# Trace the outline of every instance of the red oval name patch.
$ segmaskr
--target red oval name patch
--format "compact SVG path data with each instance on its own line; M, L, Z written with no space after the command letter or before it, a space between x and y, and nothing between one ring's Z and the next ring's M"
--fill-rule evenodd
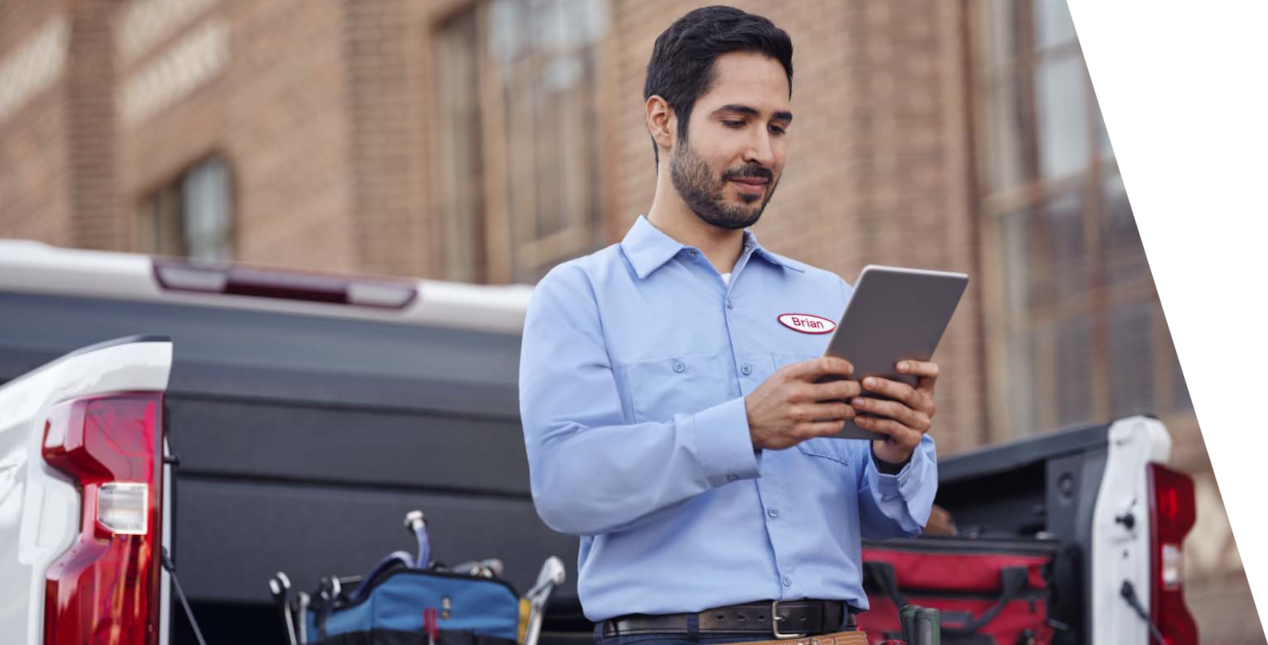
M790 329L803 333L812 334L823 334L832 332L835 328L837 324L829 320L818 316L806 314L783 314L778 317L779 322Z

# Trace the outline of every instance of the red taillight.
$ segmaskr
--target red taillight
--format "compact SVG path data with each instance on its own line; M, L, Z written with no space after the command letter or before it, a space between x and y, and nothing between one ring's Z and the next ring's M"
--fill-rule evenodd
M53 407L46 424L43 457L50 466L70 476L82 491L81 527L77 542L50 566L46 575L45 645L152 645L158 641L160 562L161 456L163 395L159 393L138 393L73 400Z
M1158 464L1150 464L1148 471L1150 488L1151 538L1151 619L1165 638L1168 645L1198 645L1197 626L1185 603L1183 591L1183 541L1197 520L1193 480L1187 475Z

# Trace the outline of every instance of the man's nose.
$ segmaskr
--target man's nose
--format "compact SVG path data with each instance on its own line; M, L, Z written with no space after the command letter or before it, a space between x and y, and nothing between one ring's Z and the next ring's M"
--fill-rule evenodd
M745 153L745 161L751 163L757 163L768 168L772 168L774 163L774 154L771 134L764 129L756 129L757 131L750 138Z

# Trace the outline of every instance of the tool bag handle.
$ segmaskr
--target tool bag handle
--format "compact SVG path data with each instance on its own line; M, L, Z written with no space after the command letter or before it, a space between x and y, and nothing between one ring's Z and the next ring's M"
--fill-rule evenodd
M898 587L894 566L889 562L865 561L863 565L865 579L869 578L881 592L891 600L899 611L908 603Z
M951 626L943 624L941 629L944 635L965 636L975 634L992 620L1000 613L1028 587L1029 571L1024 567L1007 567L1000 570L1001 582L1001 594L997 603L979 617L970 620L960 626ZM909 603L902 594L896 579L895 570L892 564L884 562L866 561L864 565L864 575L871 578L875 585L893 602L898 610Z

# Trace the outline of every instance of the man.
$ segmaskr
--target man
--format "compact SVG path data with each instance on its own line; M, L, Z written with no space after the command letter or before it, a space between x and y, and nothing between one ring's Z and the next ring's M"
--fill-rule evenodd
M780 324L782 313L806 314L836 321L852 289L837 276L764 250L746 228L757 222L783 174L791 121L792 44L787 34L765 19L729 7L708 7L684 15L657 39L647 72L645 109L659 174L653 203L620 244L557 267L540 282L526 317L520 377L521 406L535 505L550 528L581 536L578 589L586 616L597 623L596 637L603 645L683 641L712 643L771 640L789 634L829 634L854 630L854 614L869 606L861 584L860 539L918 535L928 519L937 481L934 443L929 437L937 365L904 360L898 370L919 377L917 388L884 379L850 380L852 366L840 358L820 358L829 337ZM850 419L889 438L875 442L829 438ZM864 642L858 631L838 642ZM890 399L859 398L864 390ZM829 374L845 379L815 384Z

